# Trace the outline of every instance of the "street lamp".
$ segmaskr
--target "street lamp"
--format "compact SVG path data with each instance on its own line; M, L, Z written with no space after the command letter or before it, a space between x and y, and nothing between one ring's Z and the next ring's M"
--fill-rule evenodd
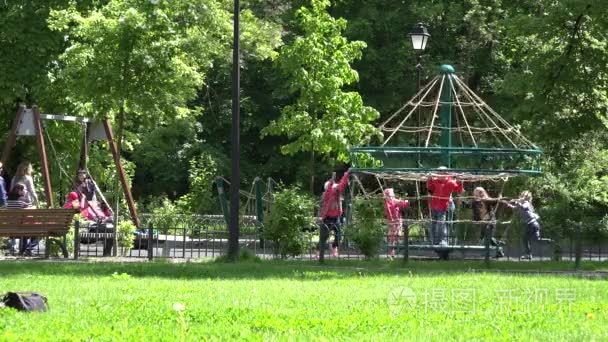
M421 85L421 77L422 63L421 65L422 58L421 53L425 50L428 40L430 36L426 27L422 23L418 23L412 32L409 33L412 43L412 48L416 51L417 55L417 63L416 67L417 73L417 92L420 91ZM420 129L421 122L421 118L420 105L418 111L418 121L417 119L418 126ZM417 144L419 148L421 144L421 132L419 131L417 135ZM420 168L421 165L421 157L419 153L418 158L418 162Z
M411 37L413 49L417 51L421 51L425 50L428 39L430 36L426 27L422 23L418 23L414 29L409 35Z

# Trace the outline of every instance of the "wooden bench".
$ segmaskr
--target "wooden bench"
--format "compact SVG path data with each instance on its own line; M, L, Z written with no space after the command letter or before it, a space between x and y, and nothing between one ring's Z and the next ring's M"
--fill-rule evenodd
M70 209L0 209L0 237L42 237L46 238L45 257L49 258L51 237L63 237L58 241L52 241L59 243L64 257L68 258L68 253L65 242L65 238L75 215L77 211Z

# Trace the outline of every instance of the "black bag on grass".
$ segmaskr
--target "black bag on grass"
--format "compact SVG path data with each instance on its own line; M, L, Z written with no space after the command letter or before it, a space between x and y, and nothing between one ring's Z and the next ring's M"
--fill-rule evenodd
M38 311L43 312L48 310L48 301L46 297L38 293L34 292L7 292L1 300L0 304L4 306L13 308L22 311Z

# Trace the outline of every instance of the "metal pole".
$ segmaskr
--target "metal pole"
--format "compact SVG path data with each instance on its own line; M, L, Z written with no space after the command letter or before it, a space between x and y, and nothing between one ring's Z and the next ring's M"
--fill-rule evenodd
M441 105L440 116L442 129L441 130L441 146L445 148L449 148L452 146L452 134L451 130L452 118L452 76L455 72L454 68L450 65L442 65L440 69L441 73L446 76L446 81L443 87L440 100L442 104ZM445 149L443 153L443 165L449 168L451 167L451 152L447 149Z
M230 221L228 243L228 258L231 260L237 260L239 249L238 243L239 235L239 203L240 173L240 109L240 46L240 0L234 0L234 7L233 58L232 120L231 139L232 148L231 157L232 161L231 170L231 208L230 213L231 217Z
M419 54L417 57L417 62L418 62L416 66L417 74L417 92L419 92L421 87L421 77L422 63L421 65L422 60L422 56ZM417 127L420 128L422 123L421 114L421 106L418 106L417 115ZM417 147L421 147L421 133L422 132L418 131L417 136ZM422 154L418 153L418 167L422 167L421 160L421 155ZM418 95L422 97L422 94Z

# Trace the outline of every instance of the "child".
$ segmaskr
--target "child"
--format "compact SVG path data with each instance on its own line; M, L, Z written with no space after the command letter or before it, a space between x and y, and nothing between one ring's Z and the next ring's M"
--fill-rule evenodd
M532 260L531 247L531 240L540 241L540 225L538 221L540 218L536 212L532 204L532 195L530 191L523 191L520 195L519 199L504 203L511 208L517 208L519 212L523 222L525 222L526 226L523 236L524 253L520 259Z
M438 245L447 246L447 230L446 217L452 192L463 193L464 189L461 183L456 181L446 174L442 174L442 175L430 177L427 182L427 187L428 191L431 195L431 221L430 234L433 245ZM445 167L440 167L440 169L445 169Z
M384 212L389 228L388 232L389 254L391 258L395 256L395 246L398 241L400 231L402 226L401 211L409 207L409 201L405 200L401 200L395 197L394 191L391 187L384 190Z
M333 179L331 179L325 182L320 211L320 217L322 221L320 228L319 251L319 260L323 262L325 245L332 229L336 233L332 245L332 257L338 257L338 247L341 235L341 225L340 218L343 213L341 196L345 189L348 183L349 172L347 170L337 184Z
M495 239L494 236L496 229L496 221L495 210L498 200L489 196L486 190L482 187L476 187L473 192L473 200L472 204L473 220L478 222L482 221L486 223L481 230L481 241L484 245L487 237L490 241L490 245L498 247L496 256L497 258L505 256L500 246L504 243Z
M63 208L70 209L74 209L79 210L81 206L80 207L80 203L78 193L74 192L70 192L67 197L67 200L63 207Z
M79 194L83 194L87 201L96 201L95 187L92 181L85 170L79 170L76 178L74 182L74 187L73 191Z

